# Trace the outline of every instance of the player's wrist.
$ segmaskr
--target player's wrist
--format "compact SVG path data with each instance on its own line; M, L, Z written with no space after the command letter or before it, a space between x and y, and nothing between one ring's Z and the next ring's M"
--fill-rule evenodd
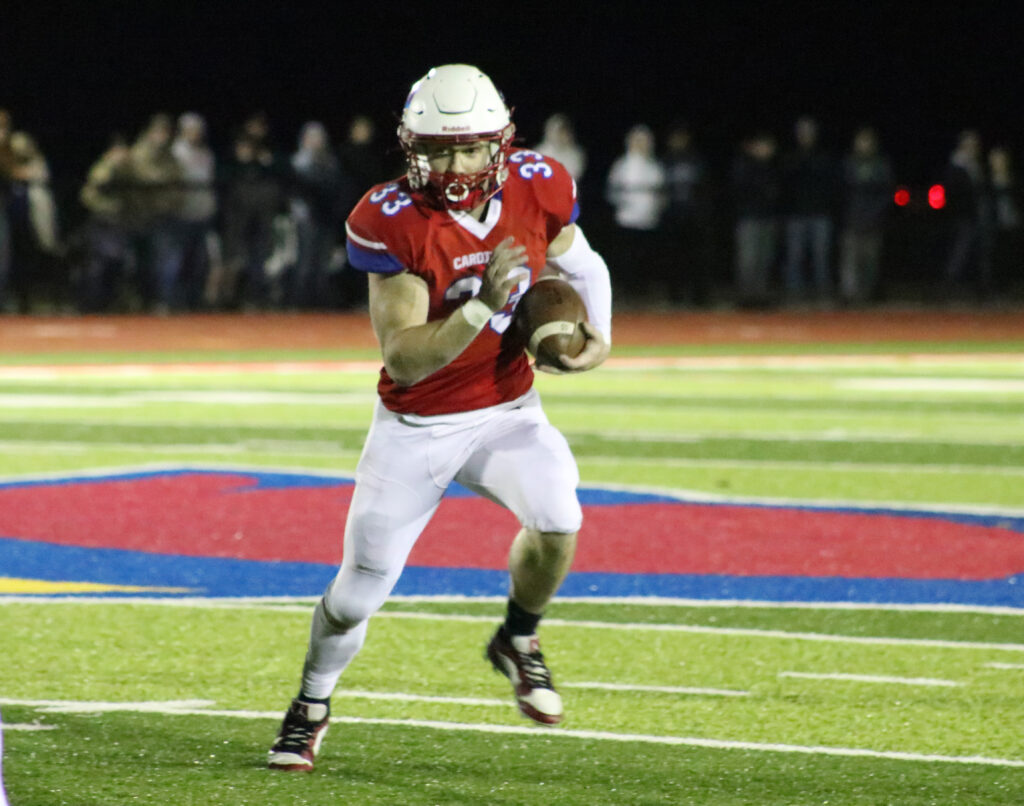
M464 319L477 330L481 330L495 313L486 303L477 297L473 297L460 307L459 310Z

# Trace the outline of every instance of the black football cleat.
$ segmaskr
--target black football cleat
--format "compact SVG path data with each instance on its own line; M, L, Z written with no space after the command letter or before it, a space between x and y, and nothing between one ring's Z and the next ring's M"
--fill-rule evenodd
M286 771L312 771L320 745L328 729L330 708L327 704L305 702L299 699L294 699L286 713L278 735L269 753L268 766L272 769Z

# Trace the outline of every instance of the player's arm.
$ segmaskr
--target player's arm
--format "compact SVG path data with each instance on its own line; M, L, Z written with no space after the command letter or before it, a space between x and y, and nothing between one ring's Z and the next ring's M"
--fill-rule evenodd
M451 362L468 346L487 323L492 315L506 305L511 291L521 279L518 269L525 259L526 250L508 237L495 248L483 276L480 293L445 318L427 322L429 293L426 281L408 272L369 275L369 310L374 331L381 346L385 368L389 376L400 386L410 386L422 380Z
M565 279L577 290L584 302L590 322L581 324L588 341L577 357L561 356L562 364L571 371L582 371L594 368L603 362L610 352L611 338L611 306L612 296L610 278L607 266L603 258L591 248L581 229L574 224L567 224L550 243L547 252L547 265ZM540 370L552 371L548 367L538 366Z

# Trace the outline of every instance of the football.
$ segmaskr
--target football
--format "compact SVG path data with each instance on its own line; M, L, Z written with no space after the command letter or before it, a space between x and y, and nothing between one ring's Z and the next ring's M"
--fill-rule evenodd
M514 313L514 326L518 337L527 350L539 363L554 367L561 367L560 355L576 356L581 352L586 342L585 335L579 324L587 320L586 309L580 296L568 282L557 278L542 278L530 287L519 301Z

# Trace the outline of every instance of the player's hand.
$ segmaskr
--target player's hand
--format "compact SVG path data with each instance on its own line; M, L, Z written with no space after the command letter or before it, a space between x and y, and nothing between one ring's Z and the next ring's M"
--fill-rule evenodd
M516 244L515 239L510 236L498 244L494 249L482 277L482 285L477 297L493 311L497 312L506 306L510 294L523 278L524 267L527 251L525 246Z
M601 332L588 322L581 322L580 327L584 333L586 340L583 350L574 358L564 354L559 357L561 366L557 367L539 362L534 363L536 369L552 374L560 374L582 372L599 366L608 356L610 352L610 344L606 341Z

